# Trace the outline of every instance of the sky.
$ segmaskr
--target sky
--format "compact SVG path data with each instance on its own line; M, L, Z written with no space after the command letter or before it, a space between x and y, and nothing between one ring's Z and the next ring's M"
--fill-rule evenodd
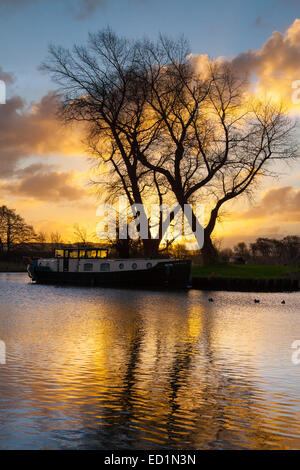
M224 57L235 62L239 68L256 77L258 93L271 92L275 96L282 95L294 116L300 114L300 104L291 105L292 82L300 79L300 19L300 0L271 0L244 2L237 0L203 2L198 0L51 0L0 0L0 79L6 83L6 104L0 104L0 202L14 208L37 229L47 232L60 231L66 240L72 240L74 223L88 227L88 231L94 231L97 223L96 210L99 202L89 189L89 163L76 129L63 126L55 116L54 84L46 74L40 71L40 65L47 56L47 50L50 43L71 47L74 43L85 44L88 34L109 26L118 34L131 38L147 36L154 39L160 32L175 38L183 34L190 42L192 53L199 62L206 55L213 59ZM300 234L300 163L293 163L288 167L278 166L278 179L266 179L251 202L243 199L228 207L215 232L224 246L230 246L242 240L250 242L259 236L279 238L291 234Z

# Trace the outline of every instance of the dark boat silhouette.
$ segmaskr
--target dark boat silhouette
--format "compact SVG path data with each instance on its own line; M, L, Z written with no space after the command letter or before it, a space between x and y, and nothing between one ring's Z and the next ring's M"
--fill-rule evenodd
M32 261L27 268L28 274L31 279L37 283L52 284L67 284L95 286L110 285L136 287L140 286L147 287L172 288L184 288L188 286L190 277L191 264L191 260L139 258L123 259L108 259L108 249L72 249L55 250L55 254L53 258L42 258Z

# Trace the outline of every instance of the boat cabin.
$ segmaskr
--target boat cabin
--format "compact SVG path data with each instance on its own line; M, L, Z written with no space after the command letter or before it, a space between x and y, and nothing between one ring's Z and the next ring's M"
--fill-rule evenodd
M188 260L166 259L135 258L125 259L108 259L108 249L99 248L83 249L65 248L63 249L56 249L53 258L41 258L33 261L28 267L28 273L30 278L34 281L42 283L73 284L82 284L92 286L107 284L125 285L136 286L140 285L147 286L153 285L158 286L174 285L175 286L186 286L189 280L191 262Z
M55 258L61 258L82 259L103 259L108 257L108 249L56 249L55 252Z

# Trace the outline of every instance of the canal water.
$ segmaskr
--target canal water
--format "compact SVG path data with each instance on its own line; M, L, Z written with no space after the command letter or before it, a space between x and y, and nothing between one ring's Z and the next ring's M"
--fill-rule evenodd
M0 340L6 345L6 364L0 364L0 449L300 449L300 364L293 363L300 357L292 346L293 342L300 339L300 294L263 294L219 292L208 293L194 290L173 292L44 286L30 284L26 274L0 274ZM207 302L210 295L215 302ZM253 303L256 296L261 303Z

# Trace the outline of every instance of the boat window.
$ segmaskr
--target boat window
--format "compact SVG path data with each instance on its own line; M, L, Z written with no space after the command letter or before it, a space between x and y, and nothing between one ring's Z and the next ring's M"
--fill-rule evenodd
M86 252L85 250L79 250L79 258L85 258Z
M87 253L87 257L90 258L96 258L97 256L97 250L88 250Z
M76 258L74 259L78 258L78 250L73 250L71 251L70 252L70 258Z
M58 249L60 250L56 249L58 250L55 250L55 257L58 258L63 258L64 254L64 250Z
M100 271L110 271L110 264L108 263L101 263L100 267Z
M124 263L120 263L119 265L119 269L122 270L124 269Z
M107 250L97 250L97 257L100 258L107 258Z
M93 269L93 264L91 263L85 263L84 266L84 271L92 271Z
M132 269L136 270L135 269L137 268L137 264L135 263L132 264Z
M147 270L148 269L152 268L152 263L148 262L146 266L147 266Z

